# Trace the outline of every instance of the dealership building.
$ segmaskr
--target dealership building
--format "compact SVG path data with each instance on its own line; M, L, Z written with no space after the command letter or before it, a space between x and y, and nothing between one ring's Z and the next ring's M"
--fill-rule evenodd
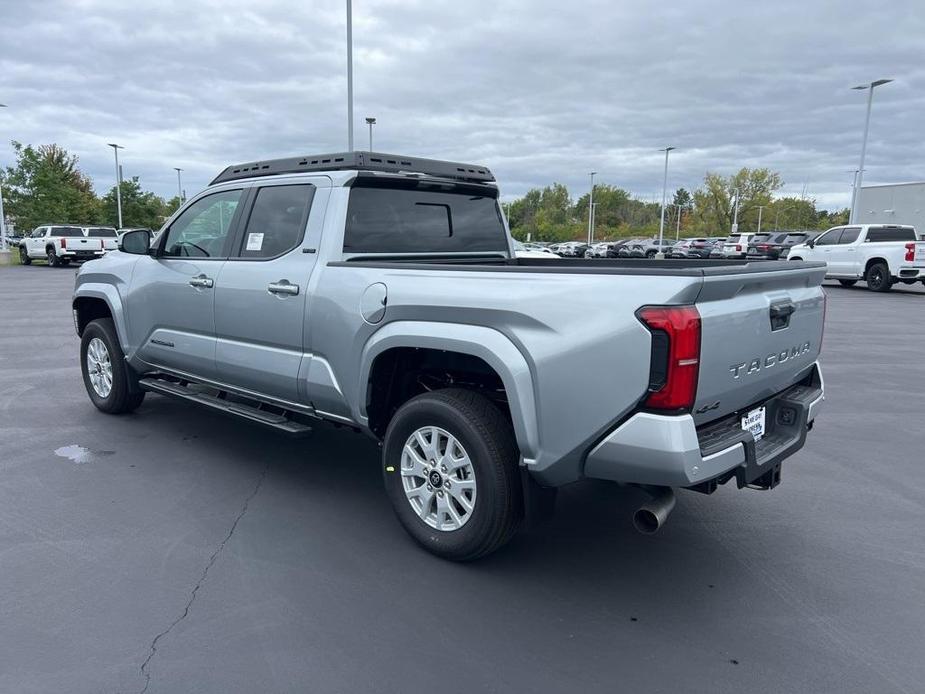
M913 225L919 233L925 232L925 182L865 186L861 188L857 211L856 223L882 223L908 225Z

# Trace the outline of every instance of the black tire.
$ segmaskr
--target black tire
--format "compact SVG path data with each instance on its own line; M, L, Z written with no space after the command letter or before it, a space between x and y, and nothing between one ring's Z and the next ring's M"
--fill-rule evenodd
M790 257L789 260L792 261L801 261L804 260L800 257Z
M865 280L869 290L877 292L886 292L890 290L892 285L888 266L882 262L876 262L869 267L865 275Z
M517 465L518 452L513 431L508 420L491 401L475 392L461 389L445 389L418 395L402 405L389 423L383 446L383 473L386 490L399 521L412 538L433 554L453 561L470 561L489 554L504 545L516 532L523 517L523 501ZM402 455L406 442L419 428L436 425L454 436L464 448L471 461L477 486L477 492L471 515L461 527L451 531L439 530L427 524L412 507L404 490L401 471Z
M839 282L842 286L849 287L853 286L857 284L858 280L852 280L840 279Z
M54 248L49 247L46 251L47 263L49 267L60 267L60 261L54 249Z
M653 250L648 250L650 251L646 251L645 256L647 258L653 258L657 253L657 251Z
M130 412L140 406L146 393L138 389L135 377L125 362L124 355L119 342L113 321L109 318L100 318L90 322L84 329L81 337L80 360L84 384L91 402L100 410L109 414L120 414ZM111 389L105 397L96 392L91 382L87 357L88 346L95 337L101 340L107 349L112 369L112 382Z
M23 265L31 265L32 260L29 256L24 246L19 246L19 253L20 263Z

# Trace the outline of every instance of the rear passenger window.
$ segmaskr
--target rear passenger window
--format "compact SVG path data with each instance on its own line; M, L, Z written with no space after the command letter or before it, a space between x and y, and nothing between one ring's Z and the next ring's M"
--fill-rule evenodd
M258 191L248 219L239 255L243 258L273 258L292 250L302 241L314 192L316 186L309 184L261 187Z
M848 227L843 230L840 238L838 242L839 245L849 244L856 241L860 233L860 227Z
M884 227L879 228L869 228L867 236L867 242L897 241L916 241L916 235L913 228L902 228L898 227L894 228Z
M424 190L354 187L350 192L345 233L344 251L348 253L436 253L469 252L506 252L508 248L506 234L495 198L463 192L449 193Z

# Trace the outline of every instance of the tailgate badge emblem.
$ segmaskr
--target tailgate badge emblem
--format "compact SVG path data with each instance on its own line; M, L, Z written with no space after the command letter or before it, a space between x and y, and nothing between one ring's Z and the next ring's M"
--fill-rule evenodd
M810 352L811 345L810 342L806 342L801 345L797 345L768 355L763 358L755 358L749 361L731 365L728 370L733 374L733 378L736 379L743 375L750 375L765 369L771 368L786 361L803 356Z

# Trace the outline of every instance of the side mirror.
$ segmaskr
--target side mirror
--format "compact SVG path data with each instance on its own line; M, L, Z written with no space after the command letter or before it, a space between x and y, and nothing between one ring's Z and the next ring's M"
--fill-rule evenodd
M807 246L810 248L814 248L815 244L815 240L809 239L811 240L807 241Z
M151 232L145 229L140 230L135 230L124 233L119 240L119 248L122 252L139 255L148 255L152 237Z

